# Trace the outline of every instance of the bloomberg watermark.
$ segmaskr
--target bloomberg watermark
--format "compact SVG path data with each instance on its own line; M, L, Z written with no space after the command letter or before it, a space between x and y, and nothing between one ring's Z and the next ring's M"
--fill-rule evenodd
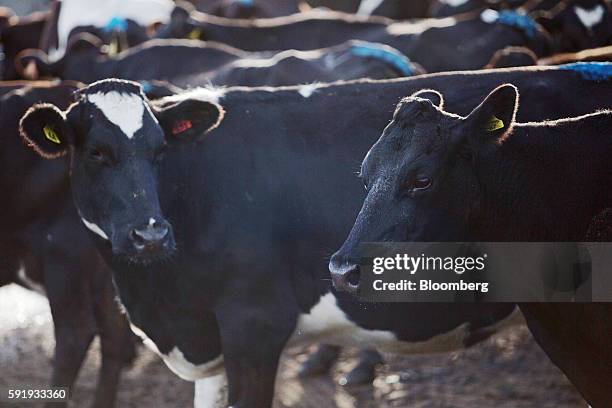
M380 302L602 302L612 302L612 243L536 242L413 242L409 243L367 243L360 246L360 285L359 296L363 301Z

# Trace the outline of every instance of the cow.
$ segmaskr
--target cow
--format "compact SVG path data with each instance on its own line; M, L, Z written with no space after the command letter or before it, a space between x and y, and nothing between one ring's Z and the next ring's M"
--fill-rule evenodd
M36 51L29 54L23 53L19 60L22 66L34 61L38 70L44 77L71 78L88 84L109 77L114 77L138 81L164 80L180 87L205 86L209 84L224 86L279 86L315 82L329 82L367 77L374 79L380 79L423 74L424 70L394 49L385 45L359 41L351 41L331 48L308 51L287 51L276 54L262 53L247 53L222 44L195 40L152 40L115 57L109 57L100 50L101 43L87 33L76 38L72 46L61 60L50 63L43 53ZM178 66L175 61L186 61ZM156 64L147 64L154 60Z
M540 57L548 55L553 51L550 36L530 16L510 11L497 12L489 9L484 12L443 19L432 19L415 22L395 22L377 17L367 18L335 12L312 11L307 13L273 19L245 20L229 20L206 15L190 14L178 7L169 25L159 31L160 38L194 36L204 40L224 42L237 48L250 51L263 51L292 49L305 50L328 47L352 39L383 43L393 47L424 68L428 72L483 68L496 51L507 46L526 46Z
M607 0L567 0L559 2L545 1L529 13L554 36L556 52L575 52L586 49L606 46L612 44L612 4Z
M189 3L192 3L196 10L221 17L235 19L269 18L290 15L300 12L300 2L295 0L199 0L190 0Z
M495 52L491 60L484 68L501 68L537 65L538 63L538 58L536 54L528 48L522 47L507 47Z
M285 16L321 7L348 13L354 13L368 16L373 15L382 16L398 20L421 18L426 18L429 7L428 1L414 1L408 2L400 0L312 0L305 1L291 0L219 0L215 1L199 0L190 1L198 11L226 18L240 19L267 18Z
M522 6L527 2L524 0L505 0L501 1L491 0L432 0L430 3L428 13L430 17L447 17L468 12L481 11L488 9L502 10L507 9L512 10Z
M96 334L100 335L102 362L93 407L108 408L114 406L121 369L135 356L135 345L126 320L115 301L115 293L110 273L87 236L78 227L79 220L70 195L67 173L67 164L61 161L51 162L42 160L16 138L20 118L33 103L44 101L66 108L73 100L72 93L81 85L71 82L57 83L13 84L0 87L3 94L0 100L0 123L3 133L3 142L0 151L1 172L0 183L4 196L1 204L0 227L2 234L0 241L0 259L4 260L0 268L0 284L16 283L44 294L48 297L54 324L56 342L51 386L72 388L87 351ZM65 403L50 403L49 406L66 407Z
M45 38L40 47L43 51L47 52L52 60L56 60L62 57L69 43L69 39L73 32L77 33L86 30L99 34L105 31L109 33L118 32L128 32L128 41L130 38L128 21L131 21L136 33L130 36L134 39L130 45L143 41L147 37L136 27L145 27L159 23L167 23L174 7L174 3L170 0L109 0L102 3L94 0L61 0L54 3L52 7L51 17L47 26Z
M91 84L80 92L78 101L65 112L50 104L34 105L21 120L21 132L26 141L45 158L70 155L72 193L81 218L111 269L123 304L134 327L178 375L196 382L196 398L211 398L211 388L228 378L228 403L233 406L270 407L278 359L287 342L321 341L379 348L401 352L431 352L462 348L484 338L513 313L513 305L427 305L391 303L365 304L332 291L323 259L326 250L342 241L363 198L363 187L353 176L353 163L369 149L400 96L434 86L446 95L446 105L461 111L481 99L492 86L512 80L527 94L558 99L559 105L534 104L524 111L524 119L555 115L560 108L573 112L597 109L607 102L585 97L585 104L564 103L586 92L592 96L598 87L574 71L536 67L525 69L437 74L392 81L360 81L322 85L305 95L302 87L205 89L149 103L137 83L110 79Z
M4 57L2 62L1 77L4 80L14 80L23 78L19 76L16 65L16 58L21 51L32 48L38 48L43 31L49 15L48 13L35 13L26 17L20 18L13 16L0 28L0 41L2 45Z
M522 124L516 121L520 93L514 85L506 84L497 88L465 117L451 113L443 108L439 92L430 98L417 95L405 98L397 107L393 120L367 155L361 166L361 176L369 192L352 229L344 243L331 259L329 267L336 289L354 293L359 288L360 272L357 247L360 242L392 241L511 241L578 242L584 240L593 219L612 205L612 194L604 187L612 184L612 173L609 159L612 154L612 139L607 131L612 125L612 111L604 110L582 116ZM596 407L608 406L612 363L612 356L609 345L612 329L609 319L612 309L609 304L524 303L520 305L536 341L569 378L588 402ZM599 96L609 100L609 89Z
M326 7L335 10L367 16L380 16L394 19L395 20L405 20L428 17L429 4L429 0L421 1L412 1L408 2L401 0L349 0L341 1L331 0L308 0L308 5L314 7Z

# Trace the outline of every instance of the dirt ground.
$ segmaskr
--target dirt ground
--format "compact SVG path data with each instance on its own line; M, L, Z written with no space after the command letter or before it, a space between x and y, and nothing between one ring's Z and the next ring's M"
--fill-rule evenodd
M348 351L330 375L304 381L298 380L295 375L300 361L306 357L306 349L290 349L283 361L277 388L276 408L370 408L405 407L426 408L585 408L585 404L569 382L548 360L532 339L525 327L517 326L466 351L439 355L402 358L390 357L387 364L380 369L373 385L350 388L337 385L338 378L355 364L354 351ZM52 323L46 298L14 285L0 288L0 391L4 392L11 387L45 385L50 375L50 364L54 344ZM141 347L136 361L124 374L118 397L118 408L183 408L192 406L193 385L173 375L155 355ZM90 352L79 379L71 407L87 407L93 397L99 364L97 342ZM10 405L0 403L0 407L18 407L14 404ZM24 408L37 407L33 404L23 404Z

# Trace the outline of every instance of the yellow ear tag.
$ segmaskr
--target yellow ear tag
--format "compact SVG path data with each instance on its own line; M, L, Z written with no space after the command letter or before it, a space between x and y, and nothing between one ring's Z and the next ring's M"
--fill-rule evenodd
M486 129L487 132L492 132L501 129L503 129L505 126L502 120L494 116L493 117L492 116L487 124Z
M112 57L116 56L119 52L119 44L117 38L113 38L110 43L108 49L108 55Z
M187 38L194 40L200 39L201 38L202 30L197 28L195 29L194 29L188 34Z
M43 129L43 133L44 133L46 139L56 144L61 144L61 142L56 132L49 126L45 126Z

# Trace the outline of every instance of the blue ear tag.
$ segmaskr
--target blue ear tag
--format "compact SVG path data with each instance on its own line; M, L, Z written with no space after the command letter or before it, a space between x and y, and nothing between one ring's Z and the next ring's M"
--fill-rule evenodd
M612 62L578 62L561 65L557 69L578 72L585 80L599 81L603 81L612 79Z
M119 17L113 17L112 19L108 21L106 25L103 28L104 31L109 32L116 31L123 32L127 31L128 25L127 20L123 18Z
M500 129L503 129L505 126L502 120L501 120L493 115L489 120L486 127L486 131L489 132L493 132Z
M56 132L48 125L43 128L43 132L46 139L56 144L61 144L61 142Z

